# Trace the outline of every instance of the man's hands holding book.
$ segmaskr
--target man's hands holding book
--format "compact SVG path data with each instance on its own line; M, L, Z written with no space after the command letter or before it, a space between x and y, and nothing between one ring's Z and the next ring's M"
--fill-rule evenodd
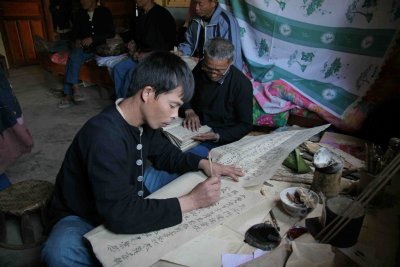
M192 131L198 131L198 129L202 126L199 117L195 112L193 109L189 109L185 111L185 118L183 122L183 127L184 127ZM211 131L206 133L201 133L191 138L193 139L193 140L202 142L207 141L213 141L218 142L219 140L219 134Z
M191 130L192 131L198 131L198 130L201 126L200 120L198 115L197 115L193 109L187 109L185 112L185 117L183 123L183 127L184 127Z

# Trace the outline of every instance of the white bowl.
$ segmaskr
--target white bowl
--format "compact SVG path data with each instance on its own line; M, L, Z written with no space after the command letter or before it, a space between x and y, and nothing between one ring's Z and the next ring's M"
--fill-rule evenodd
M284 210L290 215L294 217L304 217L310 212L314 209L309 207L308 207L304 204L297 204L288 199L287 194L288 193L293 195L297 191L296 190L301 188L306 194L310 195L311 198L314 204L314 208L317 204L319 199L317 194L311 190L301 187L292 187L284 189L280 194L280 197Z

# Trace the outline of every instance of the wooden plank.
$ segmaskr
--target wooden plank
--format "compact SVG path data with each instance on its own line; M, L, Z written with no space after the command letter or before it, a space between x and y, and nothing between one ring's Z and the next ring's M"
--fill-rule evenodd
M18 32L17 21L15 20L6 20L2 23L4 23L7 39L9 49L11 53L11 57L8 57L11 66L18 65L20 65L24 63L24 57L23 53Z
M165 6L168 7L189 7L190 5L190 0L166 0L165 2Z
M18 27L18 31L20 36L21 43L24 56L25 62L30 63L35 63L36 59L36 53L34 49L34 45L32 35L32 33L29 20L19 20L17 23Z
M38 2L33 2L25 1L22 3L15 1L0 1L0 7L3 11L2 15L4 18L19 17L39 17L41 16L40 9L40 3ZM20 6L23 4L23 7Z

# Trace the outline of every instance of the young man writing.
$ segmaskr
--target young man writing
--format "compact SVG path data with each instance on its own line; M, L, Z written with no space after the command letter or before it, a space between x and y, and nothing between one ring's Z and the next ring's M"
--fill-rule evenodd
M50 208L50 217L53 227L42 251L42 259L49 266L90 266L96 263L83 241L83 235L102 223L114 233L129 234L143 233L168 227L178 224L182 221L182 213L210 205L218 201L220 194L220 175L228 176L235 180L244 173L239 168L212 163L213 176L198 185L188 194L177 198L161 199L146 199L148 192L146 185L149 180L163 180L162 175L156 176L146 175L147 158L157 169L178 173L201 170L207 175L211 175L210 165L207 160L193 154L184 154L163 137L159 129L168 124L177 116L179 107L191 98L193 91L193 77L187 66L179 57L167 52L154 52L145 58L137 67L130 86L131 95L125 99L119 99L116 103L88 121L77 134L68 150L56 180L55 191Z

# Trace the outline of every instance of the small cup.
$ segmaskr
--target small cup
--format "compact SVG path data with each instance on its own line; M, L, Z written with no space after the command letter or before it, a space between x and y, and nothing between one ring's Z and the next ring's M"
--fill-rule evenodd
M375 176L369 172L368 172L365 170L361 170L360 173L360 177L357 186L357 192L360 193L367 187L369 183L375 179Z
M325 225L327 225L331 222L337 217L342 217L344 213L350 205L354 205L352 209L353 211L351 216L346 216L346 218L350 218L350 221L331 239L329 243L335 247L344 248L350 247L357 243L358 238L363 222L365 212L361 205L355 202L351 199L347 197L341 196L337 196L327 200L325 209L326 215L326 221ZM328 233L333 226L328 228L326 233Z
M357 193L360 194L361 194L366 187L375 179L376 179L376 175L370 174L372 173L365 171L367 170L361 170L360 173L360 177L358 181L357 188ZM370 203L372 204L376 204L380 202L384 196L384 188L383 188L378 192L377 192L375 196L372 199Z

